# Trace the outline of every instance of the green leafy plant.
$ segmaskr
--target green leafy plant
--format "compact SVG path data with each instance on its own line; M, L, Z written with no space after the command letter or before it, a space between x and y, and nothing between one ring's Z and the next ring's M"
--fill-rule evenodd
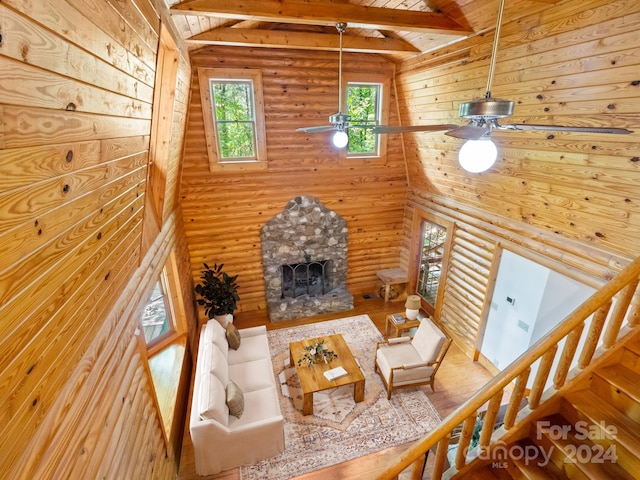
M240 298L237 293L238 287L236 282L238 275L232 276L222 271L224 264L214 264L211 269L205 262L201 278L203 282L196 285L195 290L202 298L197 300L198 304L205 307L205 314L210 318L219 315L232 314L237 308L237 302Z
M305 351L302 358L298 359L298 367L305 363L310 368L314 363L324 361L322 362L327 363L338 357L336 353L328 349L324 339L321 339L303 348Z

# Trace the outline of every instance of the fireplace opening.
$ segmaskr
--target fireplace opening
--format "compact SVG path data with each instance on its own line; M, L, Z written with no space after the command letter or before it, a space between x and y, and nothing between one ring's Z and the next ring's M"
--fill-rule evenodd
M312 297L324 295L332 290L330 275L331 269L331 260L323 260L310 262L290 264L281 266L282 281L282 289L281 298L295 298L303 295L307 295Z

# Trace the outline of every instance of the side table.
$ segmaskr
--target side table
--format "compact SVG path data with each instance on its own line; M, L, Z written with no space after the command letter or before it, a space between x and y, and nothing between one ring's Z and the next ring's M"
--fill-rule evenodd
M396 323L393 318L393 315L399 315L397 314L393 314L387 315L386 320L386 327L385 332L387 337L389 337L391 328L395 329L395 337L398 337L402 331L408 330L412 328L420 326L420 320L408 320L404 314L405 313L398 313L405 319L404 323Z
M388 269L380 270L376 272L377 277L383 282L383 287L385 290L384 298L385 302L389 300L389 295L391 286L397 284L406 284L408 281L408 276L407 272L400 268L394 268ZM399 296L397 300L402 300L401 296Z

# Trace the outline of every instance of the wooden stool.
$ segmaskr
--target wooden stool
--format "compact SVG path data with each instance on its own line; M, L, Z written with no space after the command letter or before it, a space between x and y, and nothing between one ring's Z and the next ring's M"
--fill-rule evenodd
M390 289L392 285L400 284L404 284L408 283L408 276L407 272L400 268L394 268L388 269L380 270L376 272L377 277L382 281L385 291L384 300L389 302L389 295ZM401 300L400 295L397 299Z

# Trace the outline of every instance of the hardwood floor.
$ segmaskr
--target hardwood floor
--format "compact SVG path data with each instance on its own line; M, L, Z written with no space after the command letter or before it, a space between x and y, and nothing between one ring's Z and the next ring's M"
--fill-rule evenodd
M443 418L450 413L485 384L492 376L485 368L465 355L454 343L450 348L437 374L435 382L436 391L432 392L429 386L423 388L435 407ZM272 324L268 320L266 312L245 312L236 314L234 322L238 328L243 328L263 324L270 330L366 313L384 335L387 314L404 311L403 302L385 302L380 298L366 299L358 295L354 300L354 310L345 312L322 315ZM407 447L402 445L296 477L300 480L311 480L333 478L339 478L343 480L373 478ZM178 478L182 480L200 479L213 480L239 480L239 469L233 469L216 475L201 477L196 474L193 456L193 449L189 434L187 413L187 418Z

